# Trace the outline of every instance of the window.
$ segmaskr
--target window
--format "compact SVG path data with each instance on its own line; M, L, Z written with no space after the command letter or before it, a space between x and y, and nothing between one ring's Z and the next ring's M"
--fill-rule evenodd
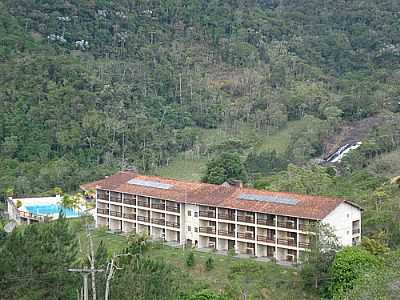
M190 233L191 230L191 226L188 226L188 230Z
M351 217L350 216L348 212L347 214L347 218Z
M198 212L194 212L194 217L198 217Z
M194 232L198 232L198 228L196 226L194 229Z
M191 216L191 210L188 210L188 216Z

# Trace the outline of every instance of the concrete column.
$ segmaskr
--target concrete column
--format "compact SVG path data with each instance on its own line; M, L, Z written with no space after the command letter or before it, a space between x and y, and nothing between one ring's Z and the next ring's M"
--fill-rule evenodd
M278 259L278 252L277 248L278 249L277 245L278 233L278 226L277 228L278 217L279 216L275 215L275 253L274 255L275 259Z
M234 236L235 242L235 252L238 253L239 253L238 241L237 238L238 226L237 221L238 223L237 216L237 210L235 210L235 238Z
M254 254L257 258L258 257L257 236L258 232L257 223L258 213L254 213L255 217L254 219L255 223L254 222L255 229L254 233L255 233L254 239L255 249Z
M216 230L216 249L219 250L219 240L218 231L219 225L218 223L219 209L220 208L216 207L216 228L215 226Z

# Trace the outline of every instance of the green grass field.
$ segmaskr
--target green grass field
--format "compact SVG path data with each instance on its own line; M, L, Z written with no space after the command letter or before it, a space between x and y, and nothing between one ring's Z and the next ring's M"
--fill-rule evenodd
M243 142L243 143L251 145L247 152L254 150L258 152L273 150L275 150L279 153L283 153L287 149L289 142L291 133L298 127L300 127L306 121L302 120L289 122L287 127L280 130L274 134L269 135L267 131L254 130L254 128L248 128L244 127L236 132L229 132L219 129L215 129L201 130L198 140L198 146L203 149L207 149L212 146L220 144L225 141L231 139L237 139ZM206 164L208 160L208 156L195 154L192 152L186 152L171 161L168 165L164 166L156 171L155 174L160 176L173 178L182 180L199 181L206 170Z

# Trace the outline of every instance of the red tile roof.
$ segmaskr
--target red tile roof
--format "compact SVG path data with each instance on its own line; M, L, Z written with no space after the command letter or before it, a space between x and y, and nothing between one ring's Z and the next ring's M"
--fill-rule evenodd
M130 171L121 171L116 174L94 182L82 185L82 190L97 189L101 189L134 194L193 204L205 205L266 213L321 220L325 217L339 205L345 202L354 205L343 199L305 195L283 192L272 192L264 190L217 185L195 182L182 181L154 176L141 175ZM264 196L283 197L292 199L298 202L294 205L289 205L264 201L238 199L241 194L248 194ZM143 180L159 182L174 185L169 189L164 189L128 184L128 181L133 178Z

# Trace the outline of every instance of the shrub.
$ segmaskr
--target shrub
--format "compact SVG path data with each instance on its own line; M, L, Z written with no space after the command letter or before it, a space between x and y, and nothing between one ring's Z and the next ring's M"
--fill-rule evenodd
M187 256L186 259L186 264L189 268L190 267L194 266L195 262L195 260L194 253L191 251L190 251Z
M206 270L209 271L213 269L214 267L214 260L212 256L209 256L206 261L205 264Z

